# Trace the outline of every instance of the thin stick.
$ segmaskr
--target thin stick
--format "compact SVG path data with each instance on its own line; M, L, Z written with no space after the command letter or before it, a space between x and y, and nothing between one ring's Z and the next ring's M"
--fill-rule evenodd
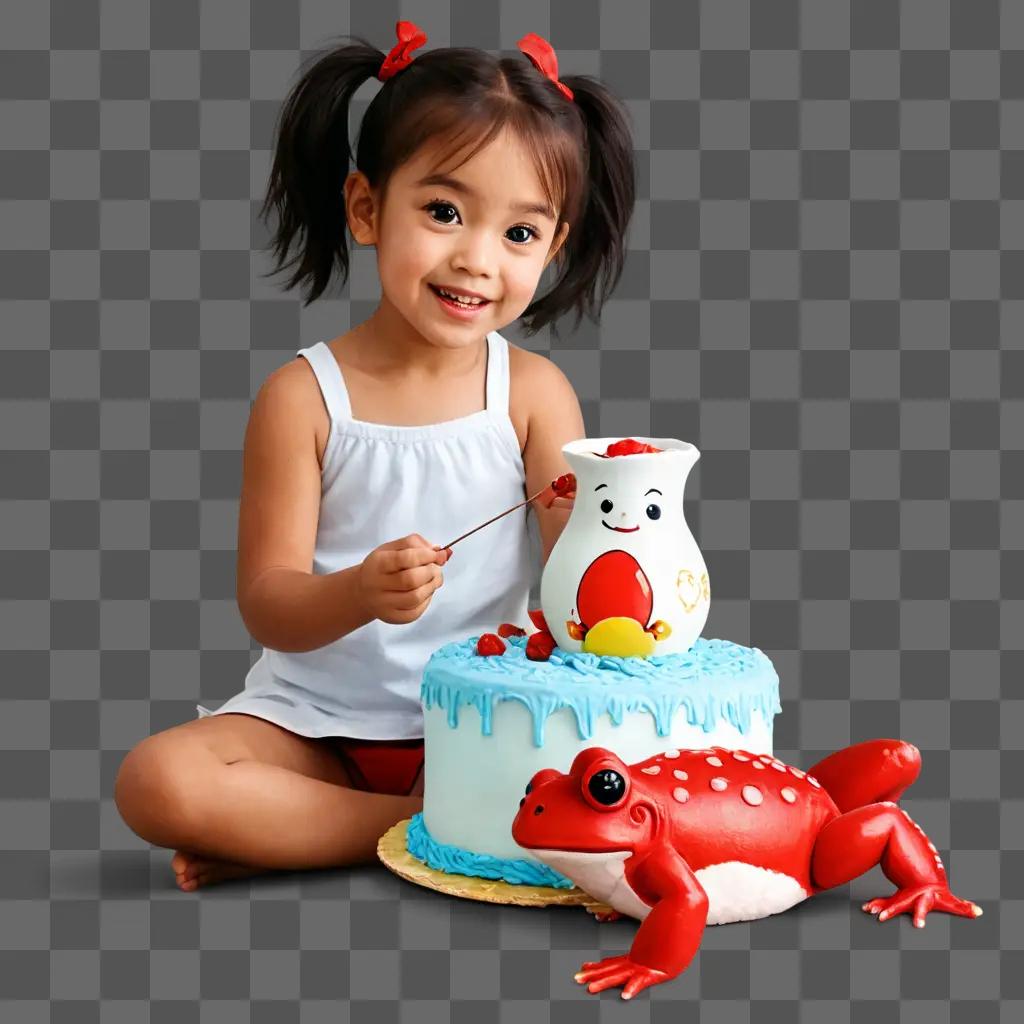
M548 484L532 496L503 512L502 512L460 536L448 544L440 546L440 550L450 548L456 543L469 536L493 522L533 501L548 489L552 485Z

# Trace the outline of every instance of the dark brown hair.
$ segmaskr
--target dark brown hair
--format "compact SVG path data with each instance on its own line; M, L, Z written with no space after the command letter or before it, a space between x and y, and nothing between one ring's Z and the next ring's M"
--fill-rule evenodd
M521 316L528 335L560 318L575 309L577 328L584 313L597 322L601 307L620 278L625 258L626 233L635 198L632 140L624 107L601 82L589 76L560 76L575 96L570 100L525 58L497 57L477 48L438 48L415 56L410 64L383 83L362 117L354 162L373 188L383 191L391 175L425 143L436 138L450 139L441 160L469 146L468 159L508 126L536 156L538 173L548 201L571 229L553 264L560 271L550 290L532 302ZM349 35L350 41L319 56L308 66L287 96L278 120L274 156L262 217L278 214L271 239L276 271L288 271L287 288L303 285L307 304L325 291L336 269L343 283L350 271L344 187L353 157L348 132L349 106L359 86L377 74L385 54L365 41Z

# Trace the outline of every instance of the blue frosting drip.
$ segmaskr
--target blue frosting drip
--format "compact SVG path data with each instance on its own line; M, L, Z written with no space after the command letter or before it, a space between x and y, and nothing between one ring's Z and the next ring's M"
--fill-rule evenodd
M581 742L592 738L595 720L605 713L618 726L627 712L646 711L654 717L658 736L668 736L673 718L681 707L688 722L710 733L723 718L744 734L749 731L753 714L759 714L769 723L781 710L777 674L764 652L723 640L700 638L684 653L638 657L620 657L568 652L556 647L547 661L536 662L525 658L526 637L506 638L506 651L501 656L481 656L476 653L477 636L440 647L428 661L421 686L421 699L425 708L437 706L446 711L449 727L456 728L460 705L471 705L480 712L482 735L491 735L494 701L520 700L532 713L534 746L543 747L546 718L564 706L572 710Z
M476 853L451 845L439 843L432 837L423 820L422 812L413 815L407 828L407 849L413 856L435 869L448 873L502 880L512 884L548 886L559 888L573 887L574 882L553 869L540 863L523 859L504 859L485 854Z

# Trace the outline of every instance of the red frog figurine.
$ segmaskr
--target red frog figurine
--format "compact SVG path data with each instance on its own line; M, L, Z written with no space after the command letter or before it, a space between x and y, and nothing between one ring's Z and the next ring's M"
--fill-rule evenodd
M697 951L705 925L753 919L780 912L816 893L846 883L878 865L898 889L890 896L871 900L861 908L883 920L908 911L919 928L933 909L968 917L980 916L981 907L952 895L939 853L920 828L895 802L921 771L918 748L900 740L878 739L848 747L826 757L806 773L771 756L717 747L700 750L668 750L629 766L607 749L592 746L576 755L568 774L545 768L532 777L511 828L514 841L615 910L602 920L627 914L643 921L627 954L584 964L575 979L594 992L621 985L623 999L676 976L686 968Z

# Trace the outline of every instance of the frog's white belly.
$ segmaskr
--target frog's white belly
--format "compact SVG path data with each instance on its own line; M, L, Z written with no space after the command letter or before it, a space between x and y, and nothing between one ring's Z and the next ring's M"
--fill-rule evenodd
M762 918L788 909L809 895L797 880L786 874L737 861L728 861L706 867L695 872L709 899L708 924L719 924ZM534 849L533 853L542 861L566 876L587 893L624 914L643 920L652 908L639 897L625 878L624 863L631 855L630 851L586 852Z
M543 862L569 878L589 895L615 908L619 912L642 920L653 909L639 897L627 882L624 872L624 862L632 855L631 851L589 852L566 851L551 849L532 849L532 853Z

